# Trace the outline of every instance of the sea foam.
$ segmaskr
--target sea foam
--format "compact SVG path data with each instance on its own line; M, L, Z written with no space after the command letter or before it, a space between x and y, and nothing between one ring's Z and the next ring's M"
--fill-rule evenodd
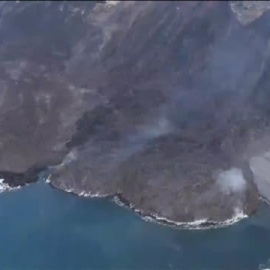
M63 189L65 192L72 193L81 197L98 198L104 198L110 196L106 194L102 194L98 192L95 193L82 191L79 193L74 190L75 189L69 188L65 188ZM51 182L46 182L49 183Z
M220 228L228 226L236 223L243 219L249 217L243 213L243 211L237 208L235 209L234 214L231 218L221 222L212 221L206 218L204 218L196 220L189 222L177 222L164 217L158 216L157 214L145 215L141 210L137 208L136 209L134 205L126 205L118 196L114 196L113 200L117 205L131 209L140 215L142 219L149 222L153 222L166 225L173 227L185 229L205 229Z
M0 193L7 191L10 191L19 189L21 186L15 187L11 187L6 183L4 183L4 179L2 177L0 180Z
M143 211L137 208L132 204L128 204L121 199L117 194L113 198L113 202L122 207L128 208L132 210L136 213L140 215L143 220L157 223L179 228L188 229L203 229L220 228L228 226L234 224L247 217L240 208L235 208L233 217L221 222L212 221L206 218L196 220L189 222L177 222L164 217L158 215L154 213L150 215L146 215ZM83 191L79 193L74 190L75 189L67 188L65 190L66 192L75 194L82 197L97 198L102 198L109 197L111 194L102 194L98 192L94 193L90 192L85 192Z

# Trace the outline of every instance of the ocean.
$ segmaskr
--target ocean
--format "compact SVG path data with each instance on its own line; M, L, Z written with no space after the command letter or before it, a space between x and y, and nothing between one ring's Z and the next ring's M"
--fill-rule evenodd
M140 269L172 269L187 270L191 269L206 270L216 269L221 270L255 270L270 268L270 207L264 202L255 216L244 219L233 225L224 228L203 230L181 230L145 221L129 209L118 206L108 199L90 198L80 197L51 188L44 180L17 190L0 193L0 270L11 269L37 269L41 270L55 269L59 270L78 269Z

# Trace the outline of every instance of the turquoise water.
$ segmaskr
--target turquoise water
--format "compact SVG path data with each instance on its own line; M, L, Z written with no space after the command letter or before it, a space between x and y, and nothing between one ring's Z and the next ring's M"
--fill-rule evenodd
M211 230L183 231L149 222L144 221L127 209L119 207L107 200L82 198L53 189L43 181L15 191L0 193L0 269L87 269L185 269L204 269L253 270L265 267L270 257L270 208L264 203L257 215L226 228Z

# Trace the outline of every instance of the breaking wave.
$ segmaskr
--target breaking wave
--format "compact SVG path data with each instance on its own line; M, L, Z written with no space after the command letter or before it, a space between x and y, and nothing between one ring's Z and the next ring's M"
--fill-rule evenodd
M62 190L66 191L65 192L74 194L81 197L98 198L104 198L110 196L106 194L102 194L98 192L97 193L87 192L83 191L79 193L74 190L75 189L70 188L66 188ZM48 177L46 180L46 183L50 183L50 179Z
M229 226L234 224L245 218L249 217L248 216L244 214L242 210L238 209L235 209L235 213L233 217L222 222L217 222L206 219L201 219L190 222L176 222L172 220L156 215L157 214L145 215L141 210L136 208L132 205L129 205L125 202L118 196L114 196L113 200L116 204L120 206L129 208L133 210L141 216L144 220L174 227L182 229L200 229L198 230L207 229L220 228Z
M96 198L105 198L112 197L113 202L122 207L128 208L132 210L140 216L143 220L178 228L183 229L193 229L191 230L200 229L198 230L207 229L220 228L229 226L234 224L248 217L248 215L244 214L240 208L235 209L233 217L224 221L220 222L212 221L206 218L201 219L190 222L177 222L157 215L153 213L149 215L144 213L142 210L138 209L127 201L122 198L121 195L102 194L98 192L94 193L90 192L85 192L83 191L79 193L73 189L69 188L65 188L64 190L69 193L72 193L81 197ZM50 183L49 177L45 182Z
M0 193L7 191L17 190L17 189L21 188L21 186L15 187L11 187L6 183L4 183L4 179L2 177L0 180Z
M259 269L257 270L270 270L270 259L268 259L266 263L267 264L261 264L259 265Z

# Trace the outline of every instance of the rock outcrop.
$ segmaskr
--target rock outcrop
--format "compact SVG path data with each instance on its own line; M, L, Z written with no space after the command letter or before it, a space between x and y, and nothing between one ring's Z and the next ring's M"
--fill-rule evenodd
M51 184L55 187L76 193L108 195L118 194L145 214L155 214L171 220L183 222L201 219L217 222L225 220L240 212L248 215L255 212L259 204L258 193L248 161L258 149L254 142L268 136L270 129L269 92L270 46L270 13L266 11L244 25L239 20L239 9L236 17L229 2L202 1L182 2L145 2L133 1L108 3L103 1L81 2L17 2L1 2L0 11L0 178L2 170L6 182L12 182L10 175L14 173L21 184L33 181L33 176L25 177L30 172L39 172L44 168L49 168Z

